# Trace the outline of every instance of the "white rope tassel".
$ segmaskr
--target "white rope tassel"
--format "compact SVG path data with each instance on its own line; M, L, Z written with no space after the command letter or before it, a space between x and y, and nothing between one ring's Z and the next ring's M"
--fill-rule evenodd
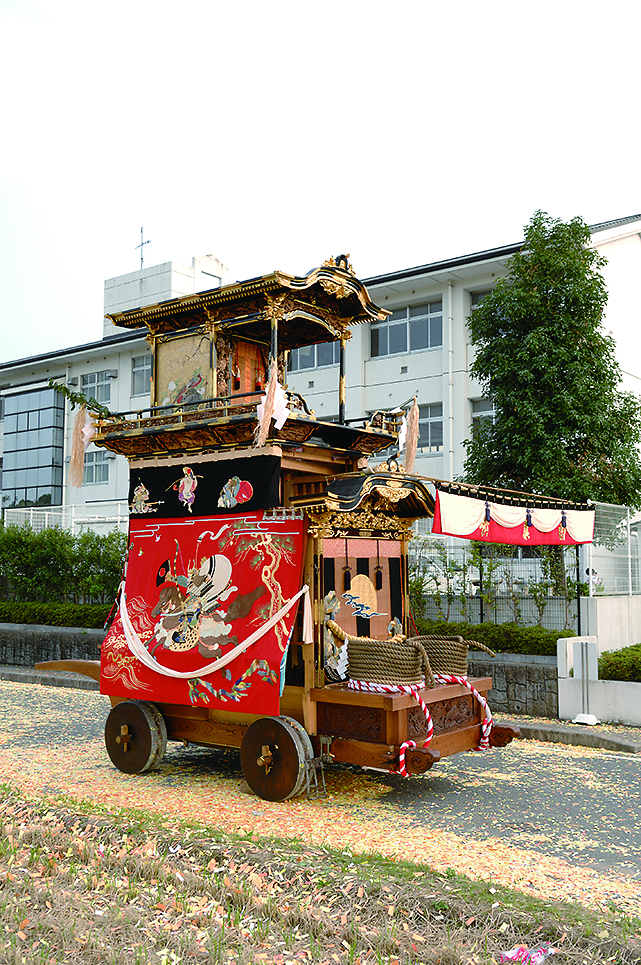
M257 408L258 423L255 434L254 446L257 448L264 446L268 436L271 421L274 411L276 396L276 391L278 384L278 376L276 363L272 363L266 392Z
M309 644L313 643L313 619L310 595L308 591L304 597L303 606L304 604L303 615L303 629L302 634L304 643ZM302 592L308 588L304 587Z
M406 472L410 473L413 471L417 448L419 432L419 409L416 396L414 396L413 402L408 415L405 457L404 463Z
M69 481L72 486L77 487L82 487L84 471L84 456L86 448L85 442L84 431L86 423L86 410L83 405L79 410L75 418L72 434L72 443L71 456L69 470Z

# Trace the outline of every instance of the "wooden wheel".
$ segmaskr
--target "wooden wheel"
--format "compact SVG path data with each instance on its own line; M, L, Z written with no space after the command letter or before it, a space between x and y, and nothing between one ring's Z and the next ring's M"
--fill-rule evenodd
M299 723L289 718L282 716L257 719L251 724L245 733L241 746L241 764L244 777L252 791L263 800L281 801L295 796L303 790L306 778L306 762L314 756L310 738Z
M152 703L136 700L126 700L118 703L110 710L105 727L105 742L107 751L112 762L121 771L131 774L149 771L159 763L166 751L167 735L165 722L159 710Z

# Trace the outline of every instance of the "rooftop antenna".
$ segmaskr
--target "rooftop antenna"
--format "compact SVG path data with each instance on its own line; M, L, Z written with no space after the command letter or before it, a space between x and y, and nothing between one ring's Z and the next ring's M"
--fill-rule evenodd
M141 241L140 245L136 246L136 249L140 248L140 267L142 270L144 261L143 255L144 249L143 245L150 243L150 239L146 240L143 240L143 227L141 227Z

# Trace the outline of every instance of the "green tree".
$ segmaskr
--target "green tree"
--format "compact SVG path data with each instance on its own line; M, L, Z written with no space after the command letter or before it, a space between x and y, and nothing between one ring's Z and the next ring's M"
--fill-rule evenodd
M621 373L615 357L615 342L601 327L608 293L600 270L606 262L591 246L590 230L580 217L565 223L538 210L525 230L525 245L509 260L509 273L480 304L469 319L471 341L477 352L471 371L495 406L495 421L482 420L467 444L465 475L468 481L581 501L588 499L637 507L641 506L641 405L636 395L619 390Z

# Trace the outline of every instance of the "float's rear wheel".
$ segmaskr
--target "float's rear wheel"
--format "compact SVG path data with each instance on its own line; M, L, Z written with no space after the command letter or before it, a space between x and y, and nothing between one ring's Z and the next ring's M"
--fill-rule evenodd
M166 749L167 735L165 722L159 710L152 703L136 700L125 700L115 705L109 713L105 727L105 742L107 751L112 762L119 770L129 774L143 773L152 769L161 761Z
M252 791L263 800L280 801L294 797L302 791L306 783L306 764L314 756L310 738L300 724L291 718L282 716L261 718L253 722L246 731L241 746L241 764L244 777Z

